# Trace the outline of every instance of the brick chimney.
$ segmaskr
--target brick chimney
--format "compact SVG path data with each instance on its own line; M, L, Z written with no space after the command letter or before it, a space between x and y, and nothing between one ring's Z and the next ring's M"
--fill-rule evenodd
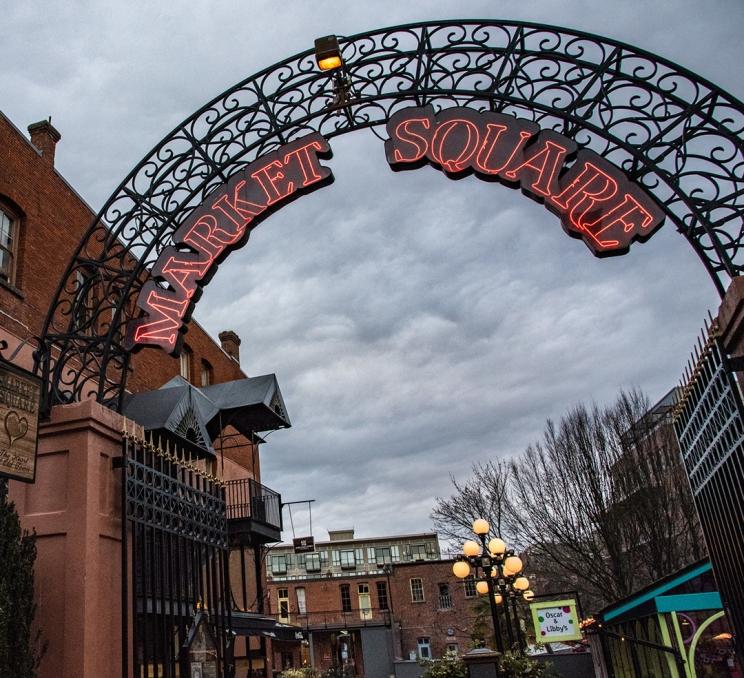
M220 339L222 349L234 360L239 364L240 363L239 348L241 341L238 335L232 330L219 332L219 341Z
M42 152L42 158L52 166L54 166L55 150L57 142L61 139L61 135L55 127L51 123L51 117L47 120L34 123L28 126L32 144Z

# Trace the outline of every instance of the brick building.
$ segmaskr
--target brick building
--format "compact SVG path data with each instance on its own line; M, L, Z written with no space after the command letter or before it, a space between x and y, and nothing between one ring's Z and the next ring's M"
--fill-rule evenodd
M194 320L190 321L180 357L172 357L157 349L144 349L133 357L124 414L153 435L187 445L194 442L203 447L193 459L205 476L212 474L227 482L228 506L230 581L236 612L243 613L244 634L237 638L234 650L239 677L250 671L270 676L270 645L251 614L263 612L265 570L263 552L266 544L279 540L281 528L281 496L261 484L257 414L275 416L277 428L290 425L274 375L250 378L240 368L239 339L233 331L221 332L219 344ZM44 591L37 604L37 619L49 646L40 668L40 677L102 675L96 665L114 673L112 651L101 637L100 628L108 628L114 649L113 635L120 632L121 622L111 610L120 582L110 573L118 563L115 551L122 538L114 487L119 478L107 456L98 449L85 453L94 432L106 435L95 445L110 448L112 458L121 452L122 418L93 403L55 406L50 421L42 425L35 484L9 481L9 496L16 504L24 528L37 530L37 593ZM38 337L58 284L80 240L96 214L53 166L60 134L48 120L29 126L30 139L0 112L0 337L3 359L31 371ZM231 425L190 426L189 419L199 413L182 405L197 395L223 404L240 391L238 384L266 396L266 402L231 408ZM74 567L75 554L86 548L100 560L82 571ZM150 406L148 399L164 402L165 386L174 405L171 411ZM106 504L91 513L90 493ZM73 444L62 435L78 436ZM84 610L76 602L85 598Z
M280 621L294 624L305 629L306 640L301 648L274 643L274 665L285 667L312 666L321 670L341 665L356 675L369 678L386 677L393 673L393 662L428 657L440 657L449 649L464 651L472 645L478 614L477 597L474 580L459 581L452 574L452 560L442 559L436 533L355 539L353 530L330 531L328 541L317 542L313 553L295 554L291 545L279 545L270 550L268 591L270 612Z

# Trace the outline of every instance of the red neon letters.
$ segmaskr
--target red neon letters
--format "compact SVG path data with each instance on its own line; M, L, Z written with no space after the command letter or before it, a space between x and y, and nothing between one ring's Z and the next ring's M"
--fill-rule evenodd
M541 131L535 123L492 112L480 112L466 108L450 108L435 114L432 106L404 108L392 115L387 125L389 138L385 143L386 157L393 170L416 168L428 162L454 176L469 172L499 180L537 198L559 216L566 232L575 237L581 237L596 256L626 253L634 239L645 240L663 223L664 215L653 199L639 186L630 181L622 171L590 150L577 150L576 144L565 136L549 130ZM564 171L565 163L575 155L575 161Z
M131 322L127 332L127 344L132 348L155 344L168 352L177 351L182 328L202 287L209 281L221 259L231 251L245 243L250 232L261 219L299 195L327 184L333 180L331 169L320 165L319 158L331 157L330 145L319 133L311 133L255 161L208 197L173 235L175 246L166 247L159 256L151 272L153 278L143 285L136 303L145 313L143 317Z

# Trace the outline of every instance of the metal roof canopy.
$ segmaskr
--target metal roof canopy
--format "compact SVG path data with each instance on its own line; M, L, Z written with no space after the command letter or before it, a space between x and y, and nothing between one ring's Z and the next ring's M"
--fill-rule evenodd
M216 456L211 443L229 424L252 441L257 438L256 433L290 427L290 422L275 374L270 374L201 387L196 387L180 376L175 377L158 389L127 396L122 413L142 426L146 431L172 440L198 456Z

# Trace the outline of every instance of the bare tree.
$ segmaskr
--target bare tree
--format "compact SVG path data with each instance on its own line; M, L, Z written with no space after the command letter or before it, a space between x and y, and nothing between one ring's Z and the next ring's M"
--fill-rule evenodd
M530 446L520 458L512 462L511 515L516 518L513 528L532 554L555 572L573 576L577 586L591 602L602 604L623 597L652 580L676 570L700 556L701 542L688 484L680 465L678 450L668 413L650 413L647 399L638 390L620 394L614 405L603 408L580 405L568 412L557 425L548 420L542 441Z
M473 538L472 523L477 518L484 518L490 523L492 536L499 536L508 541L508 492L511 470L507 463L499 461L475 464L472 469L472 476L462 484L453 477L451 479L455 492L448 498L437 498L431 517L439 534L454 544L461 544L464 540Z

